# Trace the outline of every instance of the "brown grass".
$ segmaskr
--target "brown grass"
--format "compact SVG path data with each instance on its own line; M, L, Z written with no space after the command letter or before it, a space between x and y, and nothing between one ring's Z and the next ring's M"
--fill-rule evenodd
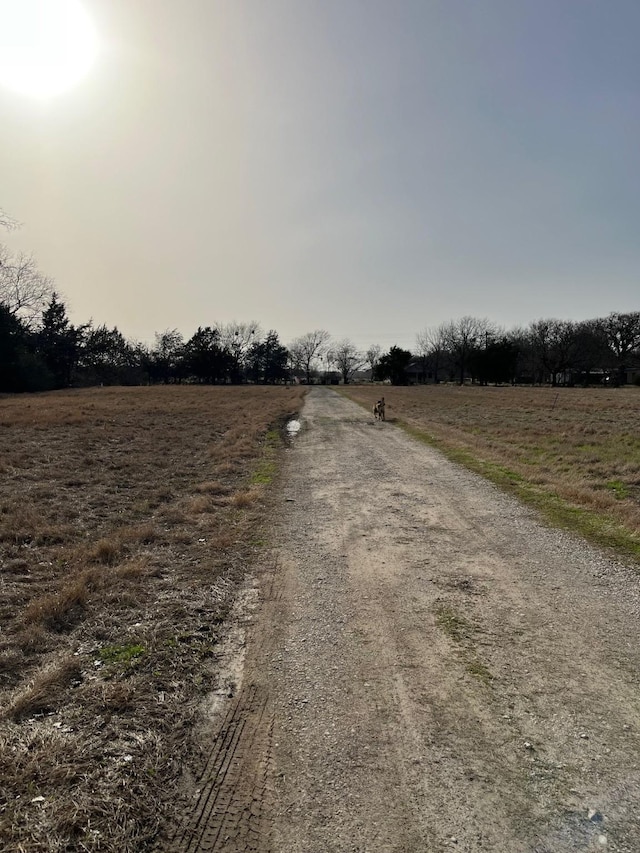
M197 495L189 499L186 508L187 513L191 515L197 515L209 512L213 510L213 503L208 497L201 495Z
M82 677L82 670L78 660L73 657L65 657L37 674L28 686L14 695L5 713L7 717L17 721L26 717L51 711L56 709L58 705L64 701L66 691L71 685L80 681Z
M229 487L220 481L216 480L217 481L210 481L198 484L196 487L196 491L201 494L218 495L227 495L229 492Z
M606 544L621 545L627 552L640 554L640 388L598 389L448 386L387 388L387 418L404 423L409 429L463 462L544 509L549 516ZM347 394L364 405L371 406L381 391L377 386L348 388Z
M119 558L121 550L120 542L116 539L111 540L104 538L96 542L86 553L87 559L91 562L99 563L110 566L115 564Z
M154 571L148 556L137 556L121 564L116 568L114 573L116 577L124 580L131 579L137 580L143 578Z
M188 737L203 695L216 686L212 656L238 584L256 552L252 545L265 515L264 487L251 482L262 461L267 432L301 405L302 390L278 388L204 388L184 387L121 389L108 388L0 398L0 460L0 560L2 579L0 650L0 779L0 849L42 851L93 849L108 853L149 850L160 843L161 826L172 817L180 774L196 759L198 746ZM36 795L46 796L41 806L30 805Z
M98 572L89 570L80 573L66 582L59 588L32 599L24 610L23 621L25 625L39 624L45 628L54 631L62 631L71 627L79 620L91 591L97 587L101 579Z
M23 670L20 677L24 679L24 672L27 667L27 663L33 661L35 655L51 649L54 644L54 640L39 621L26 623L15 631L12 645L7 644L9 649L13 648L21 650L25 654L26 658L23 662Z
M259 491L254 488L248 490L236 492L232 498L232 504L237 508L241 508L248 507L255 503L259 499L260 495Z

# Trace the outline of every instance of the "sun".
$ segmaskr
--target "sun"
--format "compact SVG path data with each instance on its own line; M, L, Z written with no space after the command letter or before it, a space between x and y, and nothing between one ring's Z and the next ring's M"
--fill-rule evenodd
M90 18L80 0L0 0L0 84L19 93L42 98L58 95L75 85L90 69L96 57L98 48L97 34Z

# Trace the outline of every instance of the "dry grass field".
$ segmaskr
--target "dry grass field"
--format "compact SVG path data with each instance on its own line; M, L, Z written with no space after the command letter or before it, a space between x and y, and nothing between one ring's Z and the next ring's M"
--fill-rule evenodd
M0 398L0 847L4 851L141 851L150 848L162 817L170 815L172 798L182 770L198 748L189 735L203 696L213 688L219 629L247 566L261 549L269 483L276 471L281 444L279 426L301 407L302 389L169 387L91 390Z
M640 556L640 388L603 389L484 387L439 385L406 387L354 386L344 390L353 399L369 407L384 393L387 404L387 420L401 422L411 433L445 451L449 456L484 475L540 509L552 522L575 530L601 544L616 547L623 553Z

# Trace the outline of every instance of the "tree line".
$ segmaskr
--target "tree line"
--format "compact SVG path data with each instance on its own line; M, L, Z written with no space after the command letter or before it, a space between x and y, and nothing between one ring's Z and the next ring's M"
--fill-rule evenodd
M149 346L126 339L118 329L90 323L79 326L70 323L66 307L57 294L53 292L38 322L28 323L5 302L0 301L0 392L39 391L78 386L103 385L131 385L186 382L212 384L254 382L259 383L277 383L289 380L289 351L281 344L275 330L262 335L256 324L235 324L201 327L186 341L176 329L155 334L155 345Z
M539 319L525 327L506 330L486 319L467 316L420 331L413 352L394 345L386 353L375 343L366 351L359 350L348 338L333 342L329 333L321 329L306 333L285 346L274 329L264 333L257 322L217 324L199 327L188 340L175 329L156 333L153 346L126 339L118 329L91 323L73 325L51 279L42 274L31 256L15 255L0 245L0 392L40 391L73 386L193 382L207 384L268 383L331 381L348 383L358 377L401 384L409 382L471 381L477 383L585 384L602 383L621 385L640 375L640 312L613 312L606 317L585 321ZM10 229L14 224L0 209L0 225Z
M469 380L483 384L515 383L584 385L602 383L621 385L640 375L640 312L612 312L607 317L583 321L562 320L553 318L533 321L527 326L506 331L487 320L467 316L423 331L416 338L417 360L427 378L437 382L441 379L461 382Z

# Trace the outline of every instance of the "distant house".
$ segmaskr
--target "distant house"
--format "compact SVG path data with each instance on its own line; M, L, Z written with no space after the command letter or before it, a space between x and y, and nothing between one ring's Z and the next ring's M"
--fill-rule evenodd
M426 363L425 359L418 356L414 356L405 370L407 381L411 384L425 384L434 382L434 375L432 370Z
M319 384L328 385L336 385L340 384L341 379L339 371L325 371L322 375L317 381Z
M555 385L559 386L598 385L602 385L606 384L609 378L611 371L601 368L594 368L588 371L571 369L555 373Z
M640 384L640 367L637 366L623 369L620 373L616 368L594 368L588 371L569 369L555 374L555 384L560 386L597 385L627 385Z

